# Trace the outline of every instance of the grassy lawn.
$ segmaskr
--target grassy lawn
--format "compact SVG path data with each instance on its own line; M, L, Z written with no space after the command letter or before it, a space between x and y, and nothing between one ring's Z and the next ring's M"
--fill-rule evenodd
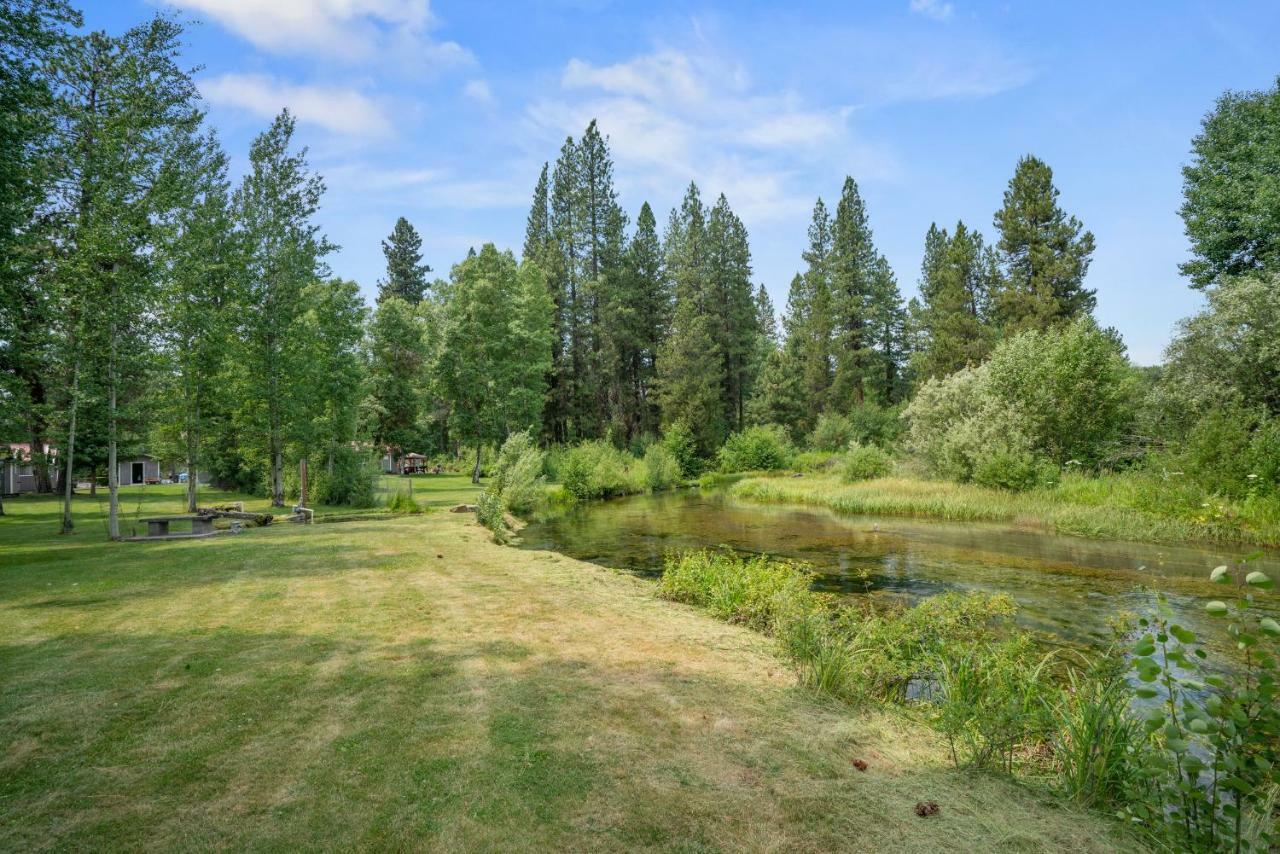
M765 637L657 599L652 584L559 556L497 547L469 515L435 511L420 516L309 526L279 525L227 537L158 543L105 543L95 501L79 498L77 534L56 536L57 501L25 498L7 502L0 537L0 849L312 849L525 850L1134 850L1111 823L999 778L949 770L936 736L902 719L822 703L799 690ZM415 496L448 505L475 494L464 478L415 481ZM180 488L152 489L142 498L148 514L180 508ZM941 815L923 820L912 811L921 798L939 802Z
M1274 518L1280 504L1262 503L1239 510L1228 506L1202 505L1198 497L1192 503L1181 488L1157 486L1139 478L1120 476L1067 476L1059 486L1018 493L973 485L896 476L846 483L832 476L806 475L802 477L756 476L737 481L729 489L734 496L765 502L821 506L845 513L927 517L956 521L1001 522L1091 538L1173 543L1196 542L1271 546L1280 545L1280 518Z

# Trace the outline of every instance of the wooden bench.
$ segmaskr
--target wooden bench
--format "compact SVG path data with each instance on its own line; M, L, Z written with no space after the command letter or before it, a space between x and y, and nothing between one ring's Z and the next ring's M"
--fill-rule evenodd
M213 519L207 516L193 515L180 515L178 516L152 517L141 520L146 522L148 527L148 537L162 537L169 536L169 526L171 522L190 520L192 524L191 535L194 536L214 533Z

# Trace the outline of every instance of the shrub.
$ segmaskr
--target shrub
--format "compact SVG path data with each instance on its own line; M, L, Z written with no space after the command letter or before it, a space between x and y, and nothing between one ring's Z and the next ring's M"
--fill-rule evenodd
M718 455L721 471L728 472L776 470L785 468L789 465L793 452L785 430L777 425L762 425L751 427L729 436Z
M696 438L685 420L679 419L667 426L662 438L662 446L679 464L682 476L687 478L697 476L700 468L697 457L697 443Z
M549 460L549 466L564 488L578 499L583 500L643 492L646 487L644 474L638 460L604 440L593 440L571 448L563 449Z
M1210 411L1195 424L1188 435L1182 462L1189 475L1210 492L1237 499L1255 495L1280 495L1280 418L1269 417L1263 410L1238 407L1224 407Z
M840 478L846 482L852 482L886 476L892 470L892 461L887 452L874 445L862 445L854 441L838 463Z
M667 556L659 587L660 593L665 598L703 607L719 618L771 633L775 632L780 621L818 612L824 607L825 597L811 590L813 574L799 565L766 557L744 558L730 551L702 550Z
M897 441L902 425L901 413L898 407L885 407L873 402L867 402L853 408L847 418L850 428L850 440L865 444L872 444L889 449Z
M646 487L651 491L660 491L677 486L683 481L683 472L680 462L664 445L654 444L648 447L644 455L643 464Z
M837 451L848 446L853 439L853 426L848 418L836 413L823 413L818 419L807 440L807 444L810 449L816 451Z
M791 466L795 471L822 473L829 472L837 467L841 460L841 454L825 451L805 451L795 455L792 460Z
M527 514L536 507L543 494L543 483L542 474L546 456L538 447L528 431L511 434L502 445L495 465L492 486L501 498L506 509L517 515Z
M491 484L481 494L477 500L476 509L476 516L478 521L492 532L495 542L506 543L509 537L509 532L506 521L507 509L500 494Z
M1148 762L1148 746L1139 720L1131 710L1132 692L1117 658L1107 655L1083 673L1069 672L1067 685L1050 706L1052 716L1049 743L1056 762L1059 788L1070 797L1089 807L1100 808L1122 804L1138 790L1141 770Z

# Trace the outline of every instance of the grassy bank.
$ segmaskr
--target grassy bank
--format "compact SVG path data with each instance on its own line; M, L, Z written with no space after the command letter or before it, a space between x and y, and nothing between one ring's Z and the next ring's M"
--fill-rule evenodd
M56 501L24 498L8 503L0 523L0 850L129 849L730 850L1116 850L1130 847L1110 823L997 777L950 770L936 734L880 712L851 713L799 690L766 637L657 599L647 583L559 556L497 547L469 515L436 512L384 521L268 528L211 540L111 545L102 541L92 500L78 499L79 533L58 538ZM466 498L470 486L440 482L442 502ZM937 801L942 813L925 820L912 811L919 799Z
M753 477L731 486L730 494L750 500L820 506L846 513L926 517L954 521L986 521L1038 528L1051 532L1095 538L1173 543L1198 541L1221 544L1280 546L1280 520L1262 514L1254 515L1222 505L1191 505L1170 488L1163 499L1149 487L1118 476L1094 478L1067 475L1058 486L1014 493L972 485L893 476L849 483L829 476Z

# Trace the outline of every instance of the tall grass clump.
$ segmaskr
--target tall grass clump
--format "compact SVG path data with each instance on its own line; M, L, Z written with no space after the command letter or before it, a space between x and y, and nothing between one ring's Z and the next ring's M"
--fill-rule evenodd
M1121 805L1140 789L1141 768L1149 761L1146 735L1139 719L1132 709L1133 693L1114 657L1108 654L1084 671L1069 670L1065 687L1051 703L1049 710L1052 717L1049 743L1057 768L1057 783L1063 793L1088 807L1105 808Z
M391 494L386 503L386 508L390 513L405 514L418 514L423 512L423 508L413 497L408 491L396 491Z
M668 599L702 607L720 619L745 625L770 634L775 632L780 621L821 611L825 606L824 596L811 590L813 573L797 564L764 556L745 558L727 550L700 550L667 556L659 588L660 594Z
M642 462L645 482L645 486L651 491L661 491L678 486L683 482L683 469L680 461L664 444L652 444L645 451Z
M502 445L496 461L490 488L500 496L506 509L515 515L524 515L534 510L541 501L544 489L544 480L542 476L546 455L538 447L529 431L511 434Z

